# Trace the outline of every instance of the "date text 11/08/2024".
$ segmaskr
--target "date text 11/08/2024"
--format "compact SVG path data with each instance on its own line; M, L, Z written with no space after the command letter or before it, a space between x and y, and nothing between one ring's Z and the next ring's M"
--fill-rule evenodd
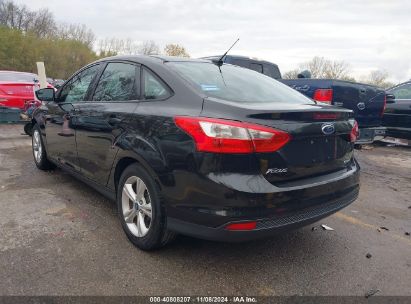
M198 296L194 297L186 296L181 297L175 296L164 296L160 297L150 297L150 303L256 303L258 302L255 297L241 296L235 296L231 297L223 296L215 296L217 297L209 296Z

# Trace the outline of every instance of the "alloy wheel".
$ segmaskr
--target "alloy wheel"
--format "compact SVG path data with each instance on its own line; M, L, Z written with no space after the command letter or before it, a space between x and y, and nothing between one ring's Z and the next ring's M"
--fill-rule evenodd
M42 154L42 145L41 143L40 134L38 130L35 130L33 134L32 143L34 157L37 163L39 163L41 162Z
M122 194L122 209L124 220L132 234L137 237L144 237L149 231L152 221L152 207L150 195L146 185L141 178L134 176L130 176L126 181L123 187Z

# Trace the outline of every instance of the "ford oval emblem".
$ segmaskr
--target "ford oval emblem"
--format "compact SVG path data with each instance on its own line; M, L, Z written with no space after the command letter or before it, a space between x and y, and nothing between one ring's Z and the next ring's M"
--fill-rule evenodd
M360 110L364 110L366 107L365 103L363 102L361 102L357 104L358 109Z
M334 133L335 132L335 128L333 124L329 123L324 123L326 124L323 124L321 129L324 134L326 135L330 135Z

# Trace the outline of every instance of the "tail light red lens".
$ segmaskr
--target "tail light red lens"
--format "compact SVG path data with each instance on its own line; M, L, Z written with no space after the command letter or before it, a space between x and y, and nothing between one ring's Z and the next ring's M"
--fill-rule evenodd
M314 93L313 99L316 101L326 103L331 104L333 96L333 90L331 89L317 89Z
M189 117L180 116L175 118L175 123L179 127L193 138L195 142L197 150L203 152L226 153L242 153L265 152L272 152L278 150L286 144L290 139L290 135L286 132L259 125L229 120L209 118Z
M249 222L233 223L226 226L225 229L228 230L232 231L245 230L254 230L256 227L257 222L255 221L251 221Z
M354 125L350 133L350 140L351 142L355 142L359 136L359 129L357 121L354 120Z
M380 116L382 117L383 116L386 109L387 101L387 97L385 94L384 99L384 103Z

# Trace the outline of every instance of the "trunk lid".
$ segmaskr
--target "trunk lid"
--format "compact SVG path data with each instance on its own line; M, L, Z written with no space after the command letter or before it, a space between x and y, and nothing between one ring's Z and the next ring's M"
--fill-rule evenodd
M0 82L0 93L11 97L17 96L20 97L34 98L34 92L36 84L32 83L10 83Z
M270 182L277 185L347 169L351 165L353 153L353 145L350 141L350 133L353 127L353 116L352 111L326 105L307 104L303 105L278 103L258 104L248 104L228 102L206 97L204 103L203 110L201 115L207 117L230 119L263 125L288 132L291 136L291 140L283 147L277 151L265 153L255 153L256 169Z

